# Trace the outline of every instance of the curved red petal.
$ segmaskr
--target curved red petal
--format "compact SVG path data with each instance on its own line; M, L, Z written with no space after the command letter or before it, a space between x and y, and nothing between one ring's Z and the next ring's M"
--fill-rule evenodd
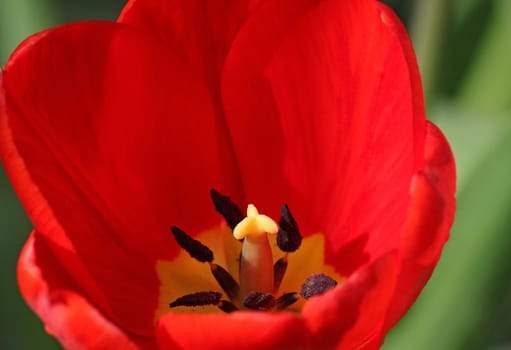
M455 168L454 159L449 145L439 129L433 123L428 123L426 141L425 156L426 168L415 176L411 188L411 202L406 223L402 231L403 243L401 251L402 266L392 304L387 316L386 329L391 328L403 315L413 303L430 277L440 257L444 244L448 240L450 228L454 219L455 201Z
M408 67L409 80L409 84L411 91L410 95L411 99L413 114L413 128L414 136L415 168L421 168L424 164L423 152L425 143L424 136L426 131L425 116L425 108L422 84L418 64L412 44L405 27L398 17L391 8L381 2L377 2L380 12L380 17L383 25L385 25L390 34L394 34L394 39L398 41L400 46L401 51Z
M236 34L250 14L257 6L260 0L208 0L204 1L194 0L130 0L119 17L118 22L128 24L146 32L160 40L180 57L194 66L197 71L202 72L218 91L218 78L224 62L225 57Z
M146 33L159 40L204 79L212 100L213 108L217 117L217 129L226 136L225 141L228 146L224 151L227 158L234 159L234 151L230 141L229 132L225 119L224 107L221 100L220 83L220 75L232 42L236 35L247 19L258 7L263 0L131 0L127 3L117 21L132 26ZM235 163L227 164L223 162L222 166L233 167L232 171L236 172L236 176L230 178L234 188L241 189L241 182L238 170ZM237 197L237 203L245 203L242 193L232 193L230 188L225 188L227 194Z
M190 69L158 41L137 32L127 26L111 23L90 22L70 25L41 33L23 43L6 65L0 84L0 150L8 175L37 230L50 242L50 246L68 272L105 313L128 328L141 333L152 332L159 282L154 263L159 258L172 257L178 249L169 232L170 225L184 226L191 234L213 226L220 221L208 196L211 187L218 188L239 198L233 162L229 155L226 135L221 132L206 87Z
M312 339L312 349L326 349L333 348L346 350L357 349L366 349L365 345L372 344L379 334L395 285L398 261L396 252L391 252L352 274L348 280L344 281L342 285L316 298L311 298L304 306L302 313L307 323Z
M151 349L156 348L153 340L132 337L108 319L89 302L86 297L80 294L70 282L68 277L52 256L51 252L46 249L40 235L32 233L22 251L18 264L18 278L20 289L26 301L44 322L47 332L56 337L65 349L104 349L108 348L123 349Z
M226 116L238 162L247 200L257 204L258 208L273 217L278 217L280 205L292 199L286 195L291 192L283 178L281 161L284 157L285 147L278 112L274 103L269 84L263 77L264 70L285 36L300 18L310 11L318 1L299 0L295 1L278 0L267 1L251 16L234 41L225 63L221 84L222 94ZM308 227L306 223L300 222L304 229ZM291 205L295 214L296 205Z
M307 332L302 318L297 315L289 313L281 313L275 314L263 312L236 312L231 314L215 314L201 315L168 313L159 320L157 331L157 335L160 348L167 349L171 348L212 350L217 349L233 350L244 349L298 349L307 348Z
M272 215L277 215L279 204L288 202L305 233L323 231L329 238L329 263L334 264L339 260L335 254L346 244L364 235L368 237L366 249L372 260L399 245L399 230L404 222L409 199L408 189L412 176L422 164L424 129L424 114L420 84L413 55L394 28L383 22L382 11L375 1L293 1L280 0L267 2L251 17L234 42L224 69L222 88L227 117L247 198Z

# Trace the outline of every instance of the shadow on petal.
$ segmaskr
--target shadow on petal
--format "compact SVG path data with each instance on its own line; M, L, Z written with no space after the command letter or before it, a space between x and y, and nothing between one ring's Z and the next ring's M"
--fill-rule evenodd
M69 277L62 269L45 246L37 232L33 232L30 236L23 249L18 264L18 280L20 289L24 298L30 306L43 321L47 332L57 338L65 349L95 349L112 348L126 350L135 350L141 347L145 349L155 349L154 341L150 338L132 337L108 319L89 302L86 297L79 293L69 281Z
M391 252L352 274L342 285L316 298L312 298L305 304L302 312L311 333L313 348L322 349L335 347L339 349L359 349L369 342L374 342L373 338L379 336L381 326L394 290L398 268L397 252Z

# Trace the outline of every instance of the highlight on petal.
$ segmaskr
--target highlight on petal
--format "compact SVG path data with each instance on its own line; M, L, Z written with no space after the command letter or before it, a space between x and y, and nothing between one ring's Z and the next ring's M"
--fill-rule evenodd
M222 78L222 97L246 195L272 216L277 216L279 203L288 202L305 235L320 231L328 234L329 263L335 264L333 257L348 243L367 235L366 251L371 261L400 245L399 232L406 218L409 184L414 173L422 167L425 122L420 81L410 48L404 44L403 39L381 21L381 8L373 1L293 1L277 0L265 2L240 31L226 60Z
M114 323L109 320L99 311L82 295L70 287L61 266L56 261L52 261L50 252L46 251L44 245L40 244L41 237L37 232L33 232L26 243L21 254L18 264L18 280L21 291L26 301L44 322L47 332L56 337L65 349L98 349L102 348L131 349L138 349L142 343L138 343L132 339ZM143 344L149 349L151 344L150 340Z
M390 33L394 34L395 38L400 44L401 51L406 61L409 76L411 93L411 102L413 107L414 139L416 146L414 149L415 155L415 162L417 168L423 166L424 161L422 152L424 148L424 135L426 126L424 122L425 116L425 107L422 84L418 65L414 50L411 41L403 24L393 10L386 5L380 2L376 2L380 12L380 20Z

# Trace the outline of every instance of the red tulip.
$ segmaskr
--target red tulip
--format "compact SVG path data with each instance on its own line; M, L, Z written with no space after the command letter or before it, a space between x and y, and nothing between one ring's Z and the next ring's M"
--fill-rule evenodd
M450 147L437 127L425 120L422 89L414 55L405 30L391 10L374 0L131 0L116 22L85 22L62 26L34 35L21 44L5 66L0 82L0 147L4 166L35 228L22 251L18 268L19 286L27 302L66 349L289 349L301 348L374 349L415 300L434 269L448 236L454 213L455 169ZM220 205L220 211L231 210L224 219L246 239L241 243L235 240L210 201L209 192L214 187L241 206L253 203L268 217L251 216L241 225L230 200ZM296 252L268 252L265 233L279 228L302 233L277 238L300 247ZM275 270L284 276L280 287L273 280L272 263L287 256L289 267ZM217 283L212 273L223 273L219 282L240 284L241 292ZM248 262L254 253L261 268L248 272ZM236 262L243 244L242 265ZM283 215L279 223L279 210L284 203Z

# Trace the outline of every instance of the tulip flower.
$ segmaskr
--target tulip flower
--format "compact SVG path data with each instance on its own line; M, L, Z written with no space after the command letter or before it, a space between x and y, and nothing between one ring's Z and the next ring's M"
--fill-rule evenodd
M23 298L66 349L375 349L412 304L431 275L447 239L454 215L455 169L449 145L438 128L426 120L420 79L412 47L402 24L391 10L375 0L130 0L116 22L92 21L65 25L38 33L24 41L5 64L0 82L0 151L5 169L34 227L19 258L18 279Z

